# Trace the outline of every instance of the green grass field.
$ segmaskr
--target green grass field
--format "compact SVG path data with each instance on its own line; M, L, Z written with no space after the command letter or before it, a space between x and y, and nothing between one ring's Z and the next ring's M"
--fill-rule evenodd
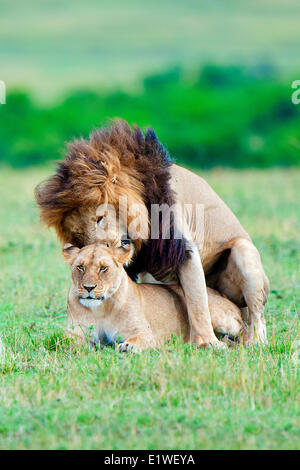
M17 86L31 91L46 100L69 89L89 86L93 88L135 87L145 75L169 67L174 64L181 64L192 70L205 63L238 64L270 63L278 66L282 74L299 71L299 48L300 44L299 21L300 6L298 0L262 0L254 2L250 0L232 0L212 2L169 0L147 2L143 0L84 0L45 2L35 0L21 1L0 0L0 79L5 81L9 89Z
M1 268L0 297L0 331L2 339L2 351L0 359L0 448L19 449L143 449L294 449L299 448L299 381L297 377L299 362L299 282L300 244L299 169L261 171L215 170L203 174L234 211L252 236L262 255L263 262L271 283L271 292L266 311L269 345L263 349L238 349L217 353L197 350L176 340L159 352L145 352L136 356L123 356L108 348L93 352L77 350L64 338L63 329L66 322L65 300L69 283L69 272L63 262L55 235L40 225L32 194L34 185L49 174L51 169L32 169L17 171L0 168L0 250Z

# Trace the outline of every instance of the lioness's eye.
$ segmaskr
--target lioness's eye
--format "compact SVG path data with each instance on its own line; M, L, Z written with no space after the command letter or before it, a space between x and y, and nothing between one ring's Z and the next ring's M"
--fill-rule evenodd
M82 272L84 272L85 269L83 265L79 265L78 267L77 265L77 269Z
M99 269L100 272L103 272L107 270L109 268L106 266L101 266Z

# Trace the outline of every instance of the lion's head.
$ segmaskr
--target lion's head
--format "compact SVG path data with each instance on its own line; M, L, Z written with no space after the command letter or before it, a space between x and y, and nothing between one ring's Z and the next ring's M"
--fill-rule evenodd
M120 241L119 243L107 244L95 244L80 248L67 244L63 249L63 254L64 258L71 268L72 284L78 298L81 304L86 307L95 307L100 306L101 302L111 297L116 291L119 288L124 265L128 264L132 255L132 248L130 244L125 244Z
M184 240L149 240L149 216L152 204L167 204L171 207L174 202L174 197L169 185L170 177L169 167L172 163L168 153L158 140L153 130L149 129L144 133L137 127L131 128L125 121L117 120L109 127L103 127L93 132L88 140L83 139L74 141L68 145L69 151L66 157L58 166L56 173L35 189L35 196L41 212L41 220L50 227L54 226L60 241L81 247L105 239L113 239L117 236L127 237L133 240L136 256L130 272L131 277L135 277L138 272L147 271L153 273L158 271L175 270L185 257Z
M89 140L76 140L68 144L69 152L64 160L59 165L56 173L45 182L37 186L35 193L36 200L41 210L41 220L49 226L54 227L60 240L64 243L70 243L81 246L97 241L98 221L104 222L108 206L109 218L114 208L118 226L128 226L139 216L140 231L141 237L135 237L144 239L148 237L148 199L150 194L154 195L157 190L156 173L160 173L160 185L165 183L169 178L169 174L163 175L162 169L168 167L170 163L167 153L159 143L153 131L149 130L144 136L138 128L131 129L125 121L117 120L109 128L104 127L91 133Z

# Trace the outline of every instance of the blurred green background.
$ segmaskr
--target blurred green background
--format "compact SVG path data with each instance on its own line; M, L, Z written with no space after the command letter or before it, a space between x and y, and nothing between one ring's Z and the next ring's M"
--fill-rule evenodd
M7 88L7 105L0 105L0 161L16 167L23 167L61 158L65 142L75 137L87 136L92 129L114 117L121 117L142 127L151 126L179 163L196 168L207 168L215 166L260 167L300 165L300 107L291 103L291 82L300 78L300 30L299 26L300 4L298 0L242 0L211 1L191 0L153 0L149 2L134 0L42 1L0 0L0 79L5 81Z

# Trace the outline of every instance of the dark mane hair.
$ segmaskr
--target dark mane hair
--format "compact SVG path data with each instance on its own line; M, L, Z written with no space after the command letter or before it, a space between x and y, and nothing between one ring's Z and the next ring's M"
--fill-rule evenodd
M173 163L168 152L158 140L153 130L148 128L144 133L136 126L131 128L124 120L114 120L111 126L101 128L92 132L88 140L84 139L76 140L68 144L69 151L64 160L59 163L55 174L35 188L35 197L41 212L41 220L49 226L53 226L62 241L80 245L85 244L80 240L76 240L76 235L72 234L64 222L66 217L79 207L96 207L105 201L117 205L120 196L124 195L128 196L128 206L132 202L141 202L145 204L150 215L151 204L167 204L171 207L175 202L175 198L170 186L170 167ZM139 272L147 271L154 275L162 274L171 270L176 271L179 265L184 262L186 255L185 239L174 239L174 221L171 225L171 240L165 240L160 237L158 240L149 239L136 244L136 253L132 263L128 269L128 273L134 278Z

